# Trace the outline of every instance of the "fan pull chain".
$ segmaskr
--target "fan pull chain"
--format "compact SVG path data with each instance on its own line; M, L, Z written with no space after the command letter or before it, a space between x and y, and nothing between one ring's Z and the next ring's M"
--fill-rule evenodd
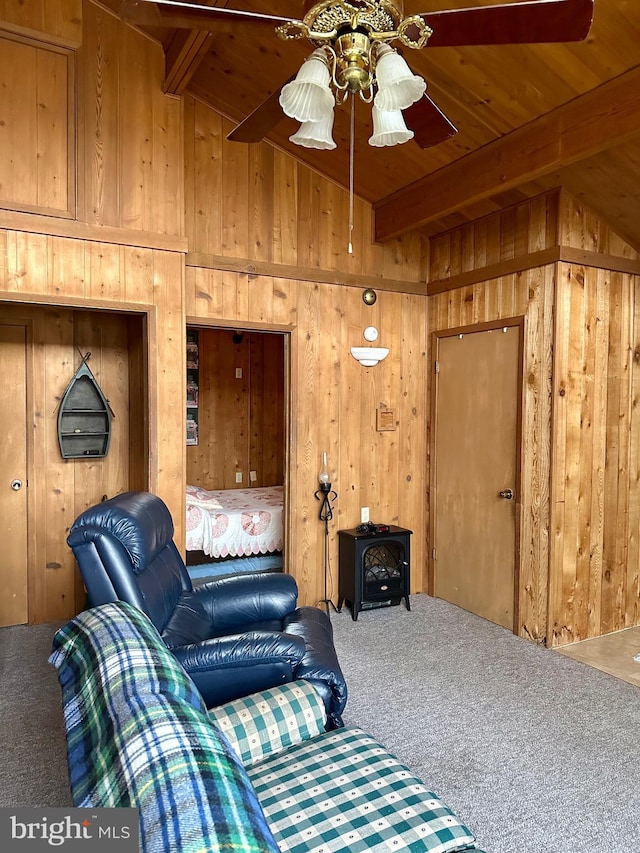
M353 254L352 235L354 224L354 148L355 126L355 98L352 94L351 99L350 132L349 165L349 229L348 254Z

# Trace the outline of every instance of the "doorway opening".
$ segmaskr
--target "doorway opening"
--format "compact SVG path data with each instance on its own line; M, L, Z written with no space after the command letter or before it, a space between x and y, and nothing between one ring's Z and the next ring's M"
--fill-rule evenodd
M283 570L288 531L287 470L289 455L289 333L278 330L197 325L189 324L187 328L187 393L186 504L187 508L186 563L193 582L202 582L211 578L247 572Z
M3 582L16 592L6 599L0 620L5 625L67 620L84 608L86 602L83 584L65 540L70 526L81 511L109 496L132 489L147 489L149 484L149 418L147 352L147 315L41 305L1 303L0 308L0 357L3 365L11 363L13 369L3 371L1 385L3 433L12 437L4 443L4 461L1 467L8 482L2 512L12 545L2 565ZM70 381L87 353L91 353L90 367L115 414L108 454L104 457L62 458L58 434L58 406Z

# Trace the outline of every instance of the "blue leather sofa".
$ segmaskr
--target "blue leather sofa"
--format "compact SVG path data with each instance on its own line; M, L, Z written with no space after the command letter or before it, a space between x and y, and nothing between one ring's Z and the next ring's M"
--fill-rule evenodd
M90 607L117 601L125 601L147 614L167 645L197 685L208 708L284 683L303 678L311 682L322 698L328 715L327 729L340 727L347 696L346 684L335 651L331 621L325 612L316 607L297 607L297 586L293 577L280 573L254 574L229 577L194 587L173 540L174 528L170 512L159 496L146 492L126 492L85 510L74 522L67 540L73 551L83 579Z

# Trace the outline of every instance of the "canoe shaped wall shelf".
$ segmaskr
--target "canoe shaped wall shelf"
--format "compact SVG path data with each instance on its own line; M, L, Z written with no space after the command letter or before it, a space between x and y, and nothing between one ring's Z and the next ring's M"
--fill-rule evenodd
M114 416L109 404L87 364L92 353L88 352L82 358L82 362L69 384L62 398L58 414L58 438L60 450L63 458L86 458L105 457L108 452L111 434L111 423Z

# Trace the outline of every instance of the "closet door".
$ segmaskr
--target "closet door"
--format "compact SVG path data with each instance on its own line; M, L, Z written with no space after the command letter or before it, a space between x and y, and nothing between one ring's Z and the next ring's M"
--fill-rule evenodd
M2 366L0 373L0 451L0 516L3 520L3 543L0 567L2 593L0 595L0 626L23 624L28 621L27 487L27 370L27 330L25 325L0 324L0 362Z
M434 585L435 595L512 630L515 626L514 604L517 599L517 537L519 505L519 450L521 379L521 329L520 324L450 335L439 339L435 410L434 495L433 545Z

